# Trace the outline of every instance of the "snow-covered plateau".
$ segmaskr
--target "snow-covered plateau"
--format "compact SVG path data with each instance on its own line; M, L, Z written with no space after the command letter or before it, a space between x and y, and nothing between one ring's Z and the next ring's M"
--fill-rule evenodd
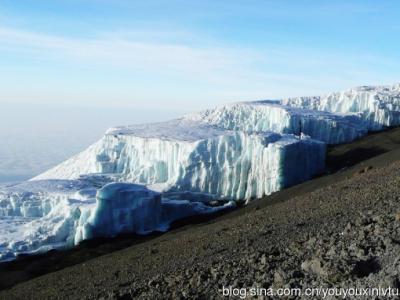
M400 84L392 86L363 87L319 97L308 97L235 103L184 116L180 119L159 123L110 128L101 139L82 152L27 182L0 187L0 261L14 258L20 253L44 251L55 248L70 247L86 239L97 237L109 237L126 232L144 234L154 231L165 231L173 221L199 214L208 214L234 207L237 200L249 201L312 178L324 170L326 145L350 142L368 133L400 124Z

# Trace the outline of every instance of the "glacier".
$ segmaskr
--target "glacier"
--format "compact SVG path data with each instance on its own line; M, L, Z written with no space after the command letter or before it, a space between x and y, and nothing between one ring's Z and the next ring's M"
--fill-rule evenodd
M179 119L158 123L111 127L100 140L64 162L26 182L0 187L0 261L12 259L21 253L35 253L57 248L68 248L90 238L111 237L124 232L134 232L140 234L167 230L173 221L199 214L210 214L235 207L237 201L247 201L264 196L309 179L325 170L326 145L348 143L369 133L400 125L400 84L390 86L365 86L324 96L306 97L233 103L186 115Z

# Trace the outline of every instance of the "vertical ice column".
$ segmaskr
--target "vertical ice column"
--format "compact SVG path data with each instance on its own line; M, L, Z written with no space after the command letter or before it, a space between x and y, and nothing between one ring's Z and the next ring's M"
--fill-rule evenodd
M97 192L96 200L97 202L96 208L92 212L83 229L83 239L103 236L114 236L119 233L129 232L146 233L156 230L160 224L161 212L161 195L140 185L123 183L109 183Z
M300 183L309 179L314 176L323 172L325 167L326 148L326 144L322 142L318 142L307 138L303 138L301 143L291 143L282 148L282 153L280 157L280 169L281 179L280 184L282 188L288 187Z

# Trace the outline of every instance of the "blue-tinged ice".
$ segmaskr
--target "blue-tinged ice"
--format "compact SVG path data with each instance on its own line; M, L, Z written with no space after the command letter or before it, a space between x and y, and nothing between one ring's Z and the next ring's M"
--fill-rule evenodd
M277 101L255 101L251 102L243 102L226 105L185 116L186 119L204 122L222 128L233 130L238 130L248 132L263 132L270 131L279 133L294 134L299 136L303 134L309 136L314 139L322 141L328 144L337 144L349 142L359 138L367 133L367 127L364 121L354 114L335 114L328 112L287 106L277 103Z
M145 186L135 184L121 183L111 183L98 190L96 198L97 204L96 208L84 223L82 230L82 237L77 237L76 240L81 240L95 237L110 236L125 232L134 232L143 234L151 232L160 228L161 224L161 194L147 189Z
M353 113L358 115L366 124L368 130L373 131L378 131L387 127L400 126L400 83L390 86L363 86L341 92L332 93L326 96L308 97L303 97L284 99L280 103L286 105L299 108L330 112L335 114L342 113Z
M167 122L110 129L101 140L76 156L34 179L49 179L53 178L76 179L85 174L99 173L113 175L116 181L138 183L155 187L164 192L188 191L206 194L213 198L235 200L247 200L264 196L288 186L306 180L323 171L325 159L325 144L307 137L269 132L246 132L226 129L195 120L180 119ZM297 160L292 160L291 156L295 156Z
M235 207L234 202L228 202L216 207L211 207L199 202L194 202L186 200L171 200L141 185L122 183L109 183L100 188L95 186L86 180L45 180L19 184L12 187L0 189L0 261L12 259L20 253L34 253L46 251L56 248L66 248L71 247L86 239L98 237L112 237L122 233L132 233L144 234L156 231L164 231L168 229L171 223L177 220L195 215L209 214ZM40 203L47 203L44 207ZM26 201L14 201L20 199Z

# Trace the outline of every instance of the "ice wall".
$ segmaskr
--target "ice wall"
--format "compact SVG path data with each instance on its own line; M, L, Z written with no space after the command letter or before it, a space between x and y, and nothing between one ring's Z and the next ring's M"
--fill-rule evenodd
M308 135L313 138L331 144L337 144L349 142L361 137L367 133L367 129L364 123L358 116L352 115L337 115L327 112L292 107L279 104L273 101L256 101L254 102L244 102L221 106L216 108L185 116L186 119L207 123L222 128L233 130L239 130L249 132L263 132L268 131L299 135L303 134Z
M352 89L346 91L333 93L326 96L316 97L302 97L286 99L282 100L282 104L294 107L324 111L335 113L357 113L366 123L368 130L375 131L381 130L385 127L400 126L400 83L392 86L364 86Z
M221 199L232 199L236 200L247 199L268 195L285 187L308 179L323 170L325 157L325 145L321 142L302 137L266 132L249 134L244 132L227 130L192 120L182 119L164 123L134 126L112 129L98 142L82 153L34 179L49 179L53 178L76 179L83 174L97 173L112 174L118 181L163 186L163 191L189 191L212 195Z

